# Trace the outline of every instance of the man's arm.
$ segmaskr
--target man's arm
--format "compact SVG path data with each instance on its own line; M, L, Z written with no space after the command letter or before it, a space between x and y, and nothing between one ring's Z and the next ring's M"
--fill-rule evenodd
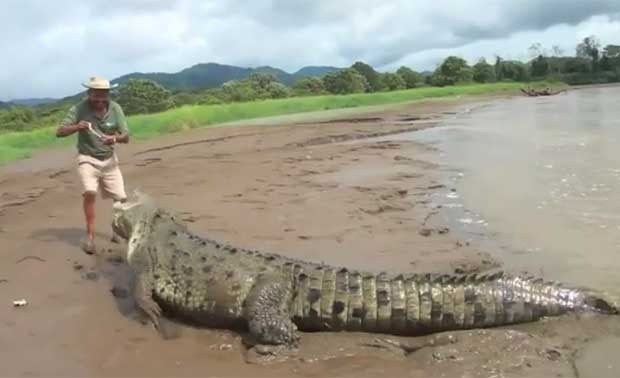
M121 132L113 135L104 135L103 138L103 143L107 145L112 145L118 143L128 143L129 141L129 136L127 132Z
M64 125L59 126L56 132L56 136L60 138L61 137L65 137L71 135L76 132L83 130L88 129L88 123L84 121L80 121L80 122L76 124L72 124Z
M129 141L129 134L126 132L121 132L115 136L115 139L117 143L128 143Z
M88 128L88 123L83 121L78 122L77 117L77 111L74 105L68 112L58 128L56 132L56 136L60 138L68 136L74 133Z

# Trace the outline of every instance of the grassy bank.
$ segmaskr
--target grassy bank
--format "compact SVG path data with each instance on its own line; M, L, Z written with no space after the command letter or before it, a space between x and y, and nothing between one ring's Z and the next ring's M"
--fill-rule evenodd
M309 97L297 97L275 100L200 106L186 106L155 114L130 116L128 120L133 139L144 139L175 132L233 121L280 115L324 110L400 103L439 97L514 92L528 84L522 83L496 83L494 84L468 85L448 87L428 87L399 91L342 95L332 95ZM59 147L75 143L75 137L60 139L55 138L55 128L43 128L30 131L0 134L0 164L28 157L35 151L44 148ZM536 83L532 86L546 85L543 83Z

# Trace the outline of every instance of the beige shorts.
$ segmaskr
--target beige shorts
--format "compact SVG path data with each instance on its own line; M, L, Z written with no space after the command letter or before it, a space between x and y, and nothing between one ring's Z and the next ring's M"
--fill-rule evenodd
M84 193L90 192L96 194L101 186L101 193L103 198L111 198L114 200L122 200L126 198L124 182L118 163L118 159L116 155L106 160L102 161L86 155L78 154L77 159L78 171L82 184Z

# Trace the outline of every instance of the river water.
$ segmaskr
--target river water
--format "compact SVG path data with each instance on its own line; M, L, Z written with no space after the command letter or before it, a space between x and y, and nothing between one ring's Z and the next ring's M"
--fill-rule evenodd
M424 157L441 165L446 189L436 193L434 200L441 208L440 213L451 228L500 261L507 270L523 270L569 284L586 286L611 293L616 299L620 293L620 178L620 86L573 90L563 94L549 97L500 100L469 109L445 121L443 126L408 134L404 138L434 144L441 152ZM602 377L620 376L620 365L616 363L620 341L617 331L592 341L576 357L575 365L581 376Z
M441 153L435 159L442 166L448 186L446 191L437 193L436 202L443 205L443 216L457 231L478 242L509 269L521 269L553 279L577 285L584 285L616 293L620 291L620 169L620 87L574 90L552 97L522 98L496 101L464 112L446 121L444 126L409 134L406 138L435 144Z

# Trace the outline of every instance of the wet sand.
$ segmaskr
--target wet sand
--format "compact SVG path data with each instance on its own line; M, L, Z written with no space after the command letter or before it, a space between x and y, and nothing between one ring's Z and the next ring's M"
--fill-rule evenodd
M83 232L80 186L73 164L73 149L40 153L33 158L0 168L0 341L2 376L331 376L587 376L574 360L595 345L586 342L606 334L620 332L613 319L588 314L584 320L575 316L500 329L448 332L428 337L406 338L358 333L303 333L300 353L282 360L267 361L247 352L238 333L221 330L197 329L182 326L178 337L167 340L139 321L130 295L127 268L121 260L125 245L109 244L111 203L98 200L98 255L87 256L78 248ZM411 142L377 142L369 138L437 126L440 119L460 110L481 104L487 97L422 102L361 112L334 112L315 117L301 116L239 123L233 126L197 130L120 147L119 154L128 189L139 188L155 197L164 206L179 213L195 233L241 246L339 266L372 270L448 272L481 270L502 264L455 236L440 220L429 196L442 185L437 167L419 157L436 152L432 146ZM598 358L596 375L618 371L602 366L607 360ZM29 305L14 309L11 301L26 298Z

